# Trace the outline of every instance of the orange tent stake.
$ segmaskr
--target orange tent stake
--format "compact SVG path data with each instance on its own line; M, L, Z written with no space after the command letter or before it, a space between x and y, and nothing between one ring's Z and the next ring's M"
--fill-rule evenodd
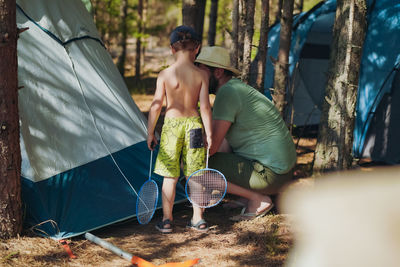
M139 257L133 255L127 252L100 238L88 232L86 233L85 234L85 238L90 241L103 247L104 248L109 250L123 258L138 266L139 267L157 267L157 265L155 265ZM175 262L163 264L158 266L159 267L190 267L196 264L201 260L199 259L191 259L193 260L188 260L184 262Z
M60 243L63 247L68 255L70 259L75 259L76 257L73 253L69 246L69 242L66 240L61 240L59 241Z

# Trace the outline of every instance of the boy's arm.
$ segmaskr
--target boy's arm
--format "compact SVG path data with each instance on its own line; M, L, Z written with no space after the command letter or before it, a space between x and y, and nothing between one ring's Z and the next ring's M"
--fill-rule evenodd
M154 147L152 143L157 144L157 140L154 135L155 127L161 111L164 99L165 93L165 87L164 83L163 72L161 72L158 77L157 80L156 88L152 103L150 107L148 118L148 125L147 129L148 133L147 144L149 149L152 151Z
M202 72L202 82L201 86L199 99L200 101L200 109L202 121L204 126L207 138L207 144L209 148L211 147L212 143L212 116L211 107L209 99L209 94L208 89L209 85L206 72Z

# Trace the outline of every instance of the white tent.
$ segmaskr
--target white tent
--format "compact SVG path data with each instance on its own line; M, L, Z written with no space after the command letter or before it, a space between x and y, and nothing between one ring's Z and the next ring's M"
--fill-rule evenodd
M150 154L146 144L146 120L132 99L122 78L101 41L92 18L80 0L17 0L17 27L30 29L20 35L18 43L18 77L20 86L24 86L19 92L19 103L22 162L22 193L26 214L25 223L43 234L57 239L77 235L93 229L135 216L136 192L148 177ZM183 199L184 195L181 190L176 199ZM155 179L161 184L161 178L155 175Z

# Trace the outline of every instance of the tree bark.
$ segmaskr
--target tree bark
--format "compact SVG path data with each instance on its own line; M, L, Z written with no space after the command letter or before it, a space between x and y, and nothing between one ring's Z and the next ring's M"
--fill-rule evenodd
M183 25L191 26L201 37L202 39L203 33L204 22L205 10L206 0L182 0L182 13Z
M304 0L298 0L296 1L295 2L295 9L294 7L295 13L299 13L303 12Z
M258 51L257 69L256 84L256 88L262 93L264 89L264 80L266 68L266 60L268 48L268 42L269 20L269 0L262 0L261 16L260 35Z
M244 47L245 31L246 15L245 8L246 4L246 0L239 0L239 9L238 7L239 14L238 33L238 55L237 53L238 59L238 69L241 70L243 66L243 55Z
M104 36L103 36L106 47L109 47L110 49L112 42L112 38L113 34L111 29L106 25L113 25L112 11L111 13L111 11L113 6L113 2L112 0L108 0L106 3L106 9L107 11L105 15L106 15L105 22L106 23L104 32L105 32Z
M125 72L126 51L127 49L127 31L128 7L128 0L122 0L121 3L121 11L122 15L121 20L121 38L120 45L122 50L120 55L118 59L117 65L118 69L122 76L124 76Z
M211 5L210 10L209 21L208 40L208 44L209 46L213 46L215 45L216 31L217 22L218 12L218 0L211 0Z
M333 35L333 47L331 57L331 63L328 74L328 81L326 91L326 96L324 101L313 170L314 175L319 175L322 173L337 170L342 170L351 168L353 159L351 154L353 141L353 136L355 117L355 110L361 58L366 29L366 0L338 0Z
M232 36L231 57L231 61L234 67L236 68L240 67L238 65L238 54L239 46L238 48L239 41L239 37L238 39L239 33L239 0L234 0L233 2L232 15L232 32L231 36Z
M273 97L274 102L283 117L285 117L286 101L286 91L288 80L289 60L289 56L291 43L291 39L293 18L293 12L294 0L284 0L283 5L283 11L281 20L280 42L278 56L278 60L275 64L274 86Z
M242 77L242 81L246 83L249 83L250 75L251 59L252 45L252 41L254 33L254 26L255 4L255 0L248 0L246 1L245 10L245 16L246 21L245 22L244 41L243 58Z
M138 13L138 34L136 40L136 49L135 68L135 78L138 82L141 78L141 41L143 30L143 0L139 0L137 9Z
M279 22L281 19L282 11L283 1L285 0L277 0L277 7L275 15L275 19L274 23Z
M18 85L17 70L18 66L17 59L17 44L18 34L16 24L16 4L15 0L0 0L0 94L0 238L9 238L17 236L22 231L21 194L21 158L19 132L18 97Z
M148 20L147 22L148 16L149 0L144 0L143 7L143 15L142 26L142 30L143 38L146 39L147 28L148 26ZM145 62L146 48L146 41L144 45L142 45L141 58L141 69L143 70L145 66Z

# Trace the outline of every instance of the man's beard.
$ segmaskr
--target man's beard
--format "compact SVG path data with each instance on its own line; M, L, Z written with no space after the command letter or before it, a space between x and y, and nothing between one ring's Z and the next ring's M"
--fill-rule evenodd
M218 85L218 81L213 74L210 76L209 83L209 94L216 94L217 89Z

